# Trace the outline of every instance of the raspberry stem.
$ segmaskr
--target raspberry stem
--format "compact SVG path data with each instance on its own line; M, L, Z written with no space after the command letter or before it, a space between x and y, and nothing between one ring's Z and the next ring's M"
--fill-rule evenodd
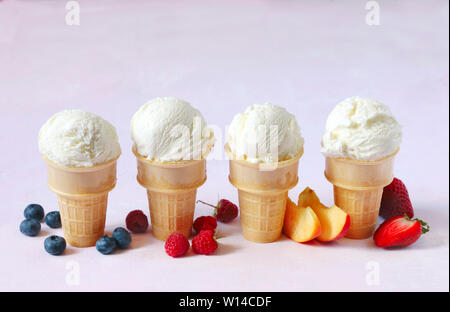
M216 209L217 207L203 201L199 200L197 200L197 204L199 202L214 208Z

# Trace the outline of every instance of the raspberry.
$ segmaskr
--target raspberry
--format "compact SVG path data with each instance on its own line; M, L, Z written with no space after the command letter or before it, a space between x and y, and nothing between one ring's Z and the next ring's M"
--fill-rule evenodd
M202 230L198 235L193 238L192 243L192 247L194 252L198 254L209 255L213 253L218 247L218 245L216 241L214 236L214 232L210 230Z
M133 210L127 215L126 220L126 225L127 229L134 233L142 233L146 232L147 229L149 224L148 221L147 216L140 210Z
M202 230L210 230L215 231L215 230L217 226L217 219L211 216L202 216L200 217L199 217L194 221L193 226L194 230L198 233Z
M216 218L220 221L226 223L231 221L237 217L238 213L238 209L236 205L229 201L225 199L221 199L218 204L215 213Z
M176 232L169 236L165 243L165 249L167 254L172 257L180 257L184 255L188 251L190 246L189 242L183 234Z
M198 201L202 203L212 207L215 208L214 214L213 214L217 219L219 221L225 223L227 223L233 220L237 217L238 213L238 207L234 204L228 200L224 199L221 199L216 206L214 206L208 203L207 203L200 200Z

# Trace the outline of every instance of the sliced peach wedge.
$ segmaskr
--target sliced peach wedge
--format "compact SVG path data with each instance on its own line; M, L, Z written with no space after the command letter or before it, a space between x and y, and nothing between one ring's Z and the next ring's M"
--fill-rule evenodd
M317 240L325 242L337 240L345 236L350 226L350 216L340 208L335 205L331 207L327 207L321 203L315 192L307 186L304 191L300 193L298 200L298 207L311 207L316 214L320 222L322 231L320 235L317 238Z
M293 240L300 243L310 241L319 236L321 232L321 225L319 219L314 212L310 207L299 207L293 202L288 198L284 222L283 230L284 234Z

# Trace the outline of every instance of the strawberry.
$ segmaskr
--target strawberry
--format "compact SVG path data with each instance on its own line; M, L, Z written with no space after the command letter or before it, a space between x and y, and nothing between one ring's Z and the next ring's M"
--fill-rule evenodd
M209 230L202 230L198 235L193 238L192 243L192 247L194 252L198 254L209 255L213 253L218 247L218 244L215 238L214 233L213 231Z
M397 216L388 220L381 224L379 228L376 231L373 238L376 245L383 248L392 247L407 246L412 244L419 239L421 235L429 231L429 225L421 220L417 219L411 220L406 214L403 216Z
M210 230L215 231L215 230L217 227L217 219L211 216L202 216L200 217L199 217L194 221L193 226L194 230L198 233L202 230Z
M215 208L214 214L213 214L217 219L219 221L225 223L227 223L231 221L237 217L238 213L238 207L233 203L228 200L224 199L221 199L216 206L214 206L208 203L204 202L200 200L197 202L200 202L204 204L212 207Z
M408 192L405 185L400 179L394 178L391 184L385 187L384 186L382 197L380 209L380 215L386 220L390 219L396 216L401 216L405 214L410 218L414 218L414 212L410 200Z
M184 255L188 251L190 246L189 242L183 234L176 232L171 234L168 238L165 243L165 249L167 254L172 257L180 257Z

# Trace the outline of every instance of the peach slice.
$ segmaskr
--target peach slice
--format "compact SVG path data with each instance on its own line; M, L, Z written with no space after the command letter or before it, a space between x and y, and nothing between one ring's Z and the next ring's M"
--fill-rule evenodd
M293 240L297 242L306 242L312 240L320 235L321 231L321 225L319 219L314 212L310 207L299 207L293 202L288 197L284 222L283 230L284 234Z
M350 226L350 216L340 208L335 205L331 207L327 207L321 203L315 192L307 186L304 191L300 193L298 200L298 207L311 207L319 218L322 230L321 234L317 238L317 239L324 242L337 240L345 236Z

